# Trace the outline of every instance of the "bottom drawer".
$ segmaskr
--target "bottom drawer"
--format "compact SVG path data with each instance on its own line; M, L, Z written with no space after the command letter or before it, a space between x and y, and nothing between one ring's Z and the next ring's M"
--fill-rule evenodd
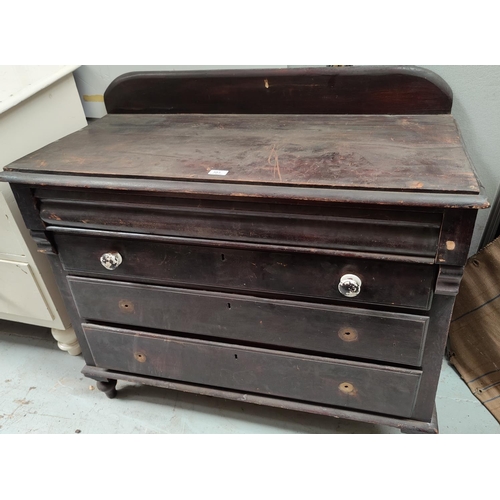
M421 371L377 366L369 364L336 360L314 356L308 356L234 345L119 329L88 324L83 324L83 329L93 355L96 366L112 370L247 392L404 417L410 418L421 375Z

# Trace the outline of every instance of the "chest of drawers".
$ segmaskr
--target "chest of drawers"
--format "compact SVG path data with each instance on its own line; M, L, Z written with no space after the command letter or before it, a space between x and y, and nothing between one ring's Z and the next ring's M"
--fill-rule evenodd
M2 177L11 184L26 223L40 250L49 256L80 342L86 365L83 370L110 398L116 395L116 380L134 381L167 388L399 427L406 432L437 432L435 396L451 313L470 245L477 210L488 206L451 116L451 91L437 76L416 68L320 68L312 69L128 74L114 81L104 96L109 115L76 133L8 166Z

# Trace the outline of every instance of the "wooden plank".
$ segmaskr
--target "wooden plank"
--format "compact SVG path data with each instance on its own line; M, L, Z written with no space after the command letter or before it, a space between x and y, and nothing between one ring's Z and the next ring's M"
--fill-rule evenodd
M135 72L122 75L110 84L104 95L107 113L250 113L264 114L273 113L314 114L430 114L451 112L452 94L450 87L436 74L423 68L399 66L357 66L359 67L280 69L226 70L158 72Z
M420 309L427 309L431 300L437 271L436 266L383 261L346 258L321 255L195 246L150 242L146 244L130 235L130 239L107 237L97 237L86 234L70 234L54 233L57 248L65 270L71 273L117 280L122 280L210 290L222 290L294 298L300 297L331 300L352 304L362 304L371 303ZM346 274L356 274L362 281L361 292L355 297L346 297L339 292L338 285L341 277ZM120 266L111 271L101 265L100 256L111 251L120 253L123 260Z
M465 153L453 117L446 115L405 116L283 115L109 115L91 124L87 127L11 164L5 169L31 172L202 181L206 183L250 184L305 187L461 193L479 194L480 188L474 172ZM227 172L223 175L211 175L214 171Z
M213 200L211 199L249 201L256 203L283 203L298 204L309 203L321 206L326 206L331 203L348 204L356 204L371 208L398 208L402 210L419 208L426 209L458 208L475 209L489 208L490 204L485 196L484 188L480 187L480 194L436 193L402 191L380 191L360 189L347 190L343 189L319 188L311 189L303 187L256 185L258 184L226 184L217 182L175 181L168 180L74 175L57 175L18 171L5 171L0 173L0 181L10 182L12 188L28 186L32 188L57 188L61 190L70 190L74 189L116 194L125 192L132 197L147 195L160 197Z
M81 317L87 321L95 321L192 334L216 338L312 352L368 359L410 366L420 366L422 350L428 319L424 316L364 310L359 308L354 310L344 307L276 300L239 295L124 283L92 279L69 277L68 280Z
M407 417L411 415L415 395L421 375L417 370L400 369L269 350L140 332L87 324L82 324L83 328L98 367L181 382L198 383L217 388L224 388L266 395Z

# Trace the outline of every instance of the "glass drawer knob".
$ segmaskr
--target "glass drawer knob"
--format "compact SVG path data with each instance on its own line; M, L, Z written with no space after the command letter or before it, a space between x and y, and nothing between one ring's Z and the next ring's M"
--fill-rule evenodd
M104 267L109 270L113 270L117 268L122 262L122 256L117 252L110 252L103 254L100 259L100 261L103 266Z
M362 283L359 277L355 275L351 274L346 274L341 277L338 287L340 293L347 297L353 297L357 296L360 292Z

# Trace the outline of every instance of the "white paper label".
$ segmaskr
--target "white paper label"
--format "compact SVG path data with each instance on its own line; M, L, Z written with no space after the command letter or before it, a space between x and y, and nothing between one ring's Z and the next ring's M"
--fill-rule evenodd
M229 171L227 170L211 170L207 173L210 175L212 175L225 176Z

